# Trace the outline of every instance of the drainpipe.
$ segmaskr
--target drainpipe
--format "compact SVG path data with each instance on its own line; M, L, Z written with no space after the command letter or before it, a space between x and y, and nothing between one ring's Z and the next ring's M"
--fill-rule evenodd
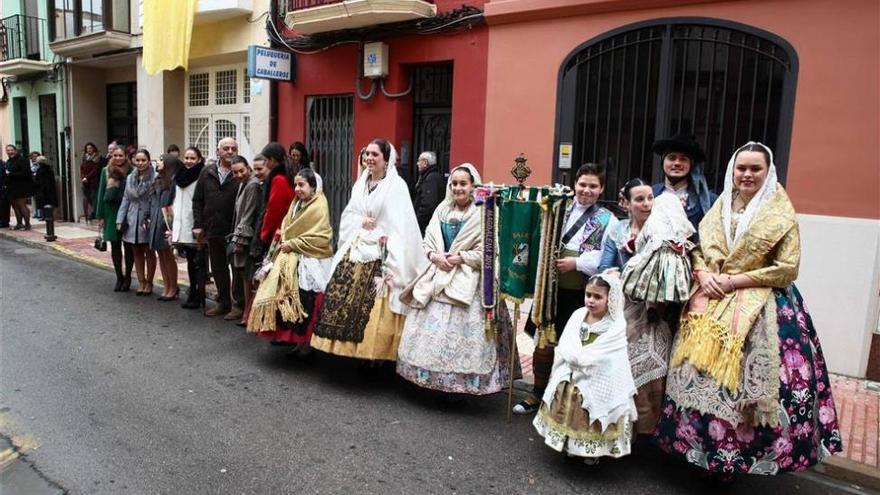
M278 138L278 81L271 79L269 83L269 102L270 106L269 113L269 142L275 142ZM277 19L278 11L278 2L274 1L270 1L270 22L275 23Z

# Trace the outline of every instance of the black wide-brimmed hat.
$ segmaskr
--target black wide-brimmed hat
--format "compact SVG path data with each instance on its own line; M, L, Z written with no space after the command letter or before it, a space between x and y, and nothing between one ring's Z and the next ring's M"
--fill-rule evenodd
M705 154L696 140L695 136L688 134L680 133L668 138L658 140L653 143L652 150L661 157L670 152L679 152L684 153L691 157L692 161L696 163L700 163L705 161Z

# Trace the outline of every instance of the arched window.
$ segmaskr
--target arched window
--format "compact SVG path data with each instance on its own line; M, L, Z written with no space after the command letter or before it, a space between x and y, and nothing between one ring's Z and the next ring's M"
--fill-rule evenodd
M618 190L627 179L637 177L659 181L662 177L662 163L650 150L654 140L680 132L695 134L707 154L705 169L710 188L719 191L723 188L723 176L729 156L738 146L750 140L762 141L773 149L780 180L785 183L798 64L796 52L787 42L773 34L729 21L704 18L677 18L652 20L623 27L590 40L573 51L561 65L557 109L556 145L560 152L554 159L554 175L557 181L573 182L573 173L581 163L611 158L614 164L608 175L604 200L615 201ZM570 159L565 159L562 152L570 144Z

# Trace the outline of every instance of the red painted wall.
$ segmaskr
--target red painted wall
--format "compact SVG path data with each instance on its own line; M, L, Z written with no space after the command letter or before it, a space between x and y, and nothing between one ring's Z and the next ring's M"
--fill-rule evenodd
M453 90L450 164L471 162L481 169L483 162L488 36L488 28L484 25L462 34L454 35L413 36L383 40L389 45L389 74L385 86L389 94L405 91L409 81L408 67L420 64L448 61L453 61ZM304 140L306 121L306 100L308 96L355 94L357 64L361 63L358 44L338 46L316 54L297 55L297 81L278 84L278 123L277 134L279 141L286 145L296 140ZM406 140L412 145L412 95L390 100L377 89L376 94L366 102L354 96L354 149L359 149L375 137L390 139L399 149L401 141ZM461 6L461 1L437 0L438 11L442 12ZM369 88L369 80L363 79L361 92L366 93ZM409 163L414 163L413 154L422 150L410 150ZM478 6L484 2L469 2Z

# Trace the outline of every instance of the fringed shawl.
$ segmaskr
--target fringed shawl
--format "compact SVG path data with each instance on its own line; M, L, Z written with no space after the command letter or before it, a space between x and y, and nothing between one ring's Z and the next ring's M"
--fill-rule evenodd
M736 391L741 382L743 347L747 336L771 294L772 288L785 288L797 278L800 256L800 244L798 226L793 206L781 185L777 185L775 191L755 214L747 229L740 233L732 248L728 248L728 234L724 226L722 201L731 199L723 195L707 213L700 225L700 245L692 254L694 270L733 275L744 274L759 284L759 287L739 289L719 300L709 299L705 312L689 314L682 322L680 342L672 358L671 365L676 367L686 360L699 370L708 374L731 391ZM696 292L692 299L705 297L702 293Z
M294 249L287 254L278 249L271 269L265 280L261 283L255 296L247 327L249 332L275 331L276 327L276 312L280 312L283 321L294 323L298 323L309 317L299 298L298 264L301 255L316 258L328 258L332 256L332 231L327 200L323 193L318 192L314 198L304 203L297 201L291 204L290 208L282 223L282 242Z

